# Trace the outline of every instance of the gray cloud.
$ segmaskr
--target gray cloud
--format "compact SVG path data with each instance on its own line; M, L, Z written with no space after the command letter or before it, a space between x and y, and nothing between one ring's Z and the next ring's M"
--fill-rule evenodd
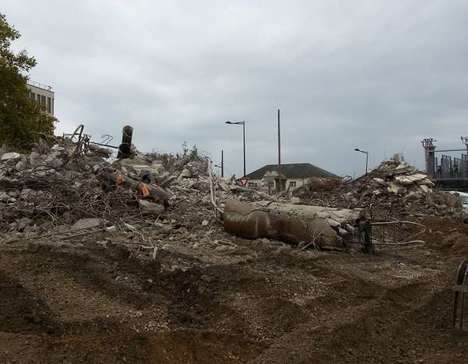
M421 137L434 136L444 145L457 145L459 136L466 134L468 79L467 65L468 45L463 39L468 29L466 18L468 3L462 0L421 2L416 0L402 2L317 0L313 1L124 1L48 1L46 7L42 2L5 0L1 10L23 35L16 47L28 49L40 62L31 74L32 79L53 85L56 91L56 112L61 122L57 131L68 131L82 121L96 138L107 132L118 137L121 127L130 121L135 127L135 143L142 150L179 151L183 140L196 145L217 160L221 149L225 150L227 172L240 174L242 169L242 151L241 128L222 125L226 119L247 121L248 171L276 160L276 108L282 107L284 162L310 162L342 175L363 172L363 157L353 152L355 146L369 149L372 165L396 152L403 152L408 160L422 167Z

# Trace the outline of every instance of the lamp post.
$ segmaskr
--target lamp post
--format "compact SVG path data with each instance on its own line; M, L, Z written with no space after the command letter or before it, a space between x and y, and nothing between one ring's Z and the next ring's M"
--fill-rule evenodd
M368 172L368 153L369 155L368 151L361 150L358 148L353 149L357 152L358 152L362 153L366 155L366 171L365 173L367 176Z
M246 122L245 121L237 122L227 121L224 123L231 125L242 125L243 127L243 175L245 178L246 174L246 150L245 131L245 126Z

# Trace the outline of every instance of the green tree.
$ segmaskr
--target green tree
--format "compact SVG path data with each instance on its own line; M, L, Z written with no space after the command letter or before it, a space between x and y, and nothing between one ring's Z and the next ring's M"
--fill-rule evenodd
M190 159L194 160L198 160L199 158L198 149L196 145L193 145L193 146L190 152Z
M29 148L41 135L49 135L53 133L54 123L55 119L42 112L37 104L29 98L29 93L26 85L28 80L28 71L37 64L33 57L29 57L25 51L15 53L11 49L11 43L20 37L20 33L7 23L5 15L0 13L0 145L5 144L8 146L25 149Z

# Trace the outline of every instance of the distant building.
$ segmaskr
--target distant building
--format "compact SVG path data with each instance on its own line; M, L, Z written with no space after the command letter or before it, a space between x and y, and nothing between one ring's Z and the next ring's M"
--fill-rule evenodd
M30 98L34 101L40 106L41 110L54 117L54 93L51 86L48 86L37 83L38 82L29 81L27 85L28 91L29 89L29 94Z
M285 180L285 189L293 189L302 186L308 179L313 177L330 178L336 179L337 178L341 178L332 173L322 169L309 163L291 163L289 164L281 164L281 173ZM247 186L251 188L257 188L264 187L276 189L275 180L278 175L278 165L267 165L251 173L246 176L247 182Z

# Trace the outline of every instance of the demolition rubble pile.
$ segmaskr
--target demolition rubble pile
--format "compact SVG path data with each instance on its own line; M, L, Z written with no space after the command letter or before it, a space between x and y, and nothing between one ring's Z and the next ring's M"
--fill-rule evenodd
M460 202L456 196L437 189L431 179L424 173L417 170L412 166L398 160L393 159L381 163L378 167L365 176L350 182L337 185L334 181L331 189L325 182L319 185L324 188L317 188L317 183L298 188L292 194L311 204L326 206L348 208L364 208L368 209L373 219L381 219L398 218L408 216L423 216L427 215L444 216L460 216L462 211Z
M181 229L191 233L209 234L222 234L223 225L218 222L224 219L224 229L229 233L247 238L268 238L295 243L311 243L315 246L342 246L346 240L351 240L356 233L355 224L360 214L359 210L332 209L318 207L290 205L275 202L275 197L237 185L231 181L212 176L208 159L192 153L182 155L160 154L144 154L134 151L132 157L111 161L107 150L90 145L83 150L81 146L67 139L57 138L54 144L39 143L30 154L21 154L14 152L0 153L0 232L33 236L47 234L59 230L79 230L127 227L136 231L138 226L146 226Z
M25 155L14 152L6 153L0 156L0 231L34 231L38 229L46 231L54 226L62 224L71 224L84 217L114 218L130 204L136 204L131 194L125 193L114 194L104 193L97 172L107 164L99 153L92 153L78 158L75 154L75 146L71 143L64 142L50 147L44 143L39 144L30 154Z
M154 221L158 218L170 221L180 221L186 226L204 226L219 219L219 214L215 214L215 200L222 206L226 198L236 198L246 201L272 199L268 195L246 189L224 180L208 176L209 162L207 158L194 154L175 155L169 154L143 154L136 151L131 158L111 161L109 150L90 145L85 152L76 144L67 139L57 138L51 146L42 141L28 155L15 152L0 152L0 232L44 232L59 226L91 226L99 221L109 226L130 221ZM84 225L79 221L86 218Z
M122 221L141 220L147 215L160 215L166 210L169 203L177 206L179 197L177 193L183 190L186 198L189 192L196 192L193 185L199 180L192 178L205 169L203 173L207 175L207 161L201 158L196 160L180 158L175 160L174 175L169 174L158 160L154 162L139 153L135 158L122 160L112 163L108 160L109 154L106 149L91 147L84 153L80 152L75 144L66 139L58 139L55 145L49 146L45 143L39 143L30 154L21 154L14 152L0 153L0 232L44 232L61 225L72 225L83 219L106 222L110 225ZM177 185L172 193L162 188L159 184L172 184ZM208 207L204 209L204 204L198 201L198 207L191 206L191 209L197 208L199 212L207 213ZM197 196L192 196L188 199L194 203ZM192 182L185 182L186 177Z

